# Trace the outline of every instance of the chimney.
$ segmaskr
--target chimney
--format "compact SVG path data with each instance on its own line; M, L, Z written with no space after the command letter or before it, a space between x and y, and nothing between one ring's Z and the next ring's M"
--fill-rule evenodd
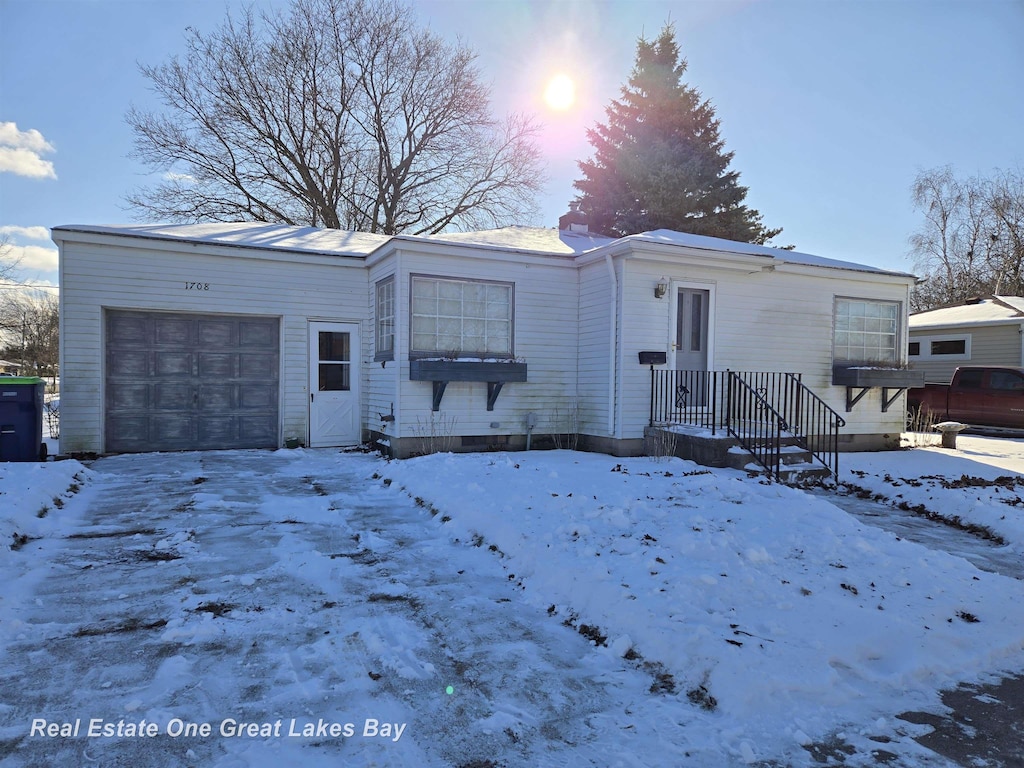
M570 211L559 218L558 226L559 230L580 233L588 233L589 230L585 214L579 210L578 202L574 201L569 204Z

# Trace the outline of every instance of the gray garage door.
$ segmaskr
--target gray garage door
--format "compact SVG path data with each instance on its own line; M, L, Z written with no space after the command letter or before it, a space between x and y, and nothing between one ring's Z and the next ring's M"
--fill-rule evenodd
M105 442L107 452L126 452L266 447L278 446L279 358L279 322L277 318L108 310L106 316Z

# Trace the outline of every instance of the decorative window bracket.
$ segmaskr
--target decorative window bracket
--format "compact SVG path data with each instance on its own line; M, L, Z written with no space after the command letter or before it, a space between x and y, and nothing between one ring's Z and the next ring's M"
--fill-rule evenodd
M881 410L884 414L908 388L923 387L925 376L924 371L893 368L891 369L875 367L847 367L838 365L833 367L833 384L846 386L846 411L851 412L856 404L873 388L882 389Z
M419 381L430 381L432 385L432 411L440 411L440 405L449 382L485 382L487 386L486 410L491 412L505 383L527 381L527 364L522 362L503 361L467 360L460 359L450 360L415 359L410 361L410 380Z

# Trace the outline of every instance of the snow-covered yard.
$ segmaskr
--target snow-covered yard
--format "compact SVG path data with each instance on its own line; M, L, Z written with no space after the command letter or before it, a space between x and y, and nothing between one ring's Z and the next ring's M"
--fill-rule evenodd
M0 534L16 547L0 549L0 578L8 585L0 601L1 681L13 693L0 703L0 759L15 766L58 756L145 765L287 765L550 766L805 765L830 753L851 765L949 765L911 739L928 728L898 719L903 711L940 708L939 689L1024 667L1024 584L862 523L819 496L679 460L625 459L566 451L429 456L397 463L329 450L116 456L96 463L0 464ZM1023 552L1024 445L1014 441L961 437L957 454L935 449L844 456L844 477L867 492L982 526ZM33 720L60 722L89 717L157 723L158 739L32 736ZM226 737L219 729L228 718L270 724L270 732ZM322 720L353 725L354 735L301 735L301 727ZM166 730L179 721L211 724L211 736L173 737ZM363 735L367 718L394 724L387 738Z

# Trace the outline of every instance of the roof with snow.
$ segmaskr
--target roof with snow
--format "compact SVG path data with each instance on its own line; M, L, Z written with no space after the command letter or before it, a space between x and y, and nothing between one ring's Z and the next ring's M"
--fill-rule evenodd
M623 239L646 242L682 246L696 249L766 257L781 263L797 264L909 277L914 276L901 271L887 270L857 263L827 258L815 255L750 243L743 243L720 238L679 232L664 229L633 235Z
M955 326L984 325L996 325L1009 322L1018 323L1024 321L1024 297L1010 296L992 296L976 300L972 299L967 303L915 313L909 316L909 326L911 330Z
M911 278L910 274L788 250L663 229L615 239L593 233L526 226L513 226L473 232L450 232L428 235L387 235L253 222L231 223L133 225L66 225L53 228L55 239L60 239L60 233L82 233L156 239L329 255L364 257L390 241L449 243L463 246L546 255L572 257L596 251L616 243L630 242L674 246L710 252L747 255L771 259L780 264L797 264Z
M342 230L249 222L241 223L164 224L150 225L67 225L53 228L54 233L65 232L79 232L164 240L184 240L190 242L319 254L363 257L389 240L389 236Z
M570 256L578 255L614 242L614 238L607 237L592 233L536 227L511 226L497 229L472 232L442 233L426 236L426 239L486 247L494 247L508 250Z

